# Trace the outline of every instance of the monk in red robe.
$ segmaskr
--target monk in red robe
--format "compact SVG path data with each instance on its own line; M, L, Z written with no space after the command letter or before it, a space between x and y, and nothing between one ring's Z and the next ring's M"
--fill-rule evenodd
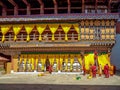
M94 65L90 68L92 68L92 73L93 77L96 77L96 71L97 73L96 66Z
M52 73L52 65L49 65L48 71L50 72L48 73Z
M105 78L109 78L109 67L107 63L104 67L104 70Z

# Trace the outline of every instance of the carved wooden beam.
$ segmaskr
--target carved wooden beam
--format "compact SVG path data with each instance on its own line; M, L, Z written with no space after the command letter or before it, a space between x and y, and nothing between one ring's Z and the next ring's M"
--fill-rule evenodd
M41 1L43 0L36 0L41 4L39 5L43 5L45 4Z
M31 6L30 5L27 1L28 0L22 0L27 6L27 15L30 15L31 14L30 11Z
M40 6L40 14L44 14L44 2L43 4L42 0L36 0L39 2Z
M57 14L58 13L58 9L56 8L58 8L57 3L57 1L55 0L53 0L54 6L54 13Z
M0 1L0 5L3 7L5 7L7 6Z
M70 3L71 4L70 0L67 0L69 6Z
M22 0L27 6L31 5L26 1L28 0Z
M8 0L14 7L17 6L18 8L18 5L13 1L15 0Z
M18 5L13 1L15 0L8 0L14 7L14 15L18 15Z
M57 5L57 1L55 0L53 0L53 2L56 6Z
M68 4L68 13L72 12L71 11L71 7L70 9L71 5L71 4L70 0L67 0Z

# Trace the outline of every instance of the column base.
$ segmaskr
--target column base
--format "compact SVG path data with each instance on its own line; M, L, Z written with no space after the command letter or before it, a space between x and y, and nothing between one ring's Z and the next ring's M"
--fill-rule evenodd
M11 73L14 73L14 70L11 70Z
M38 71L34 70L35 73Z
M60 69L59 71L58 69L58 73L61 73Z

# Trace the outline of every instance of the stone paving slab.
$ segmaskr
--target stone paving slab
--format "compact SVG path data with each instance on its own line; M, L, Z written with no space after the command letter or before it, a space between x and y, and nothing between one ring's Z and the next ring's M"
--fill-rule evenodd
M89 75L84 76L79 74L44 74L43 76L39 76L39 78L37 74L7 74L5 75L0 75L0 90L120 90L120 74L115 74L117 75L112 76L109 78L105 78L103 74L102 77L99 77L97 74L97 78L87 79L87 78ZM79 76L82 78L80 80L76 80L76 77Z

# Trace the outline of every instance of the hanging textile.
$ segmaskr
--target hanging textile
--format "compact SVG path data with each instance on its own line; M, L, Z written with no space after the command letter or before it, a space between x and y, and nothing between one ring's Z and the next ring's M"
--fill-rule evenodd
M33 71L35 67L34 66L34 61L35 61L34 57L31 57L32 62L31 60L32 66L32 71Z
M45 69L46 56L44 55L42 55L40 56L41 60L42 66L41 70L44 71Z
M44 31L47 25L45 24L37 24L36 27L39 33L39 41L43 40L42 39L41 35Z
M36 55L34 55L34 70L36 70L36 65L37 67L36 61L37 57L36 59Z
M29 64L27 66L27 70L30 71L32 71L31 58L30 57L32 56L28 55L27 56L27 63L25 64Z
M63 57L65 56L61 55L60 56L60 70L64 69L63 68L62 66L63 62Z
M98 64L101 64L102 68L103 70L104 68L104 67L107 63L110 67L110 63L109 59L108 54L101 54L103 55L98 55Z
M31 59L29 55L27 57L28 63L29 65L28 70L31 71L31 67L32 69L31 64Z
M22 56L21 54L19 63L21 64L23 59L23 54Z
M73 69L74 57L74 55L70 55L70 71L74 70Z
M30 36L29 35L33 29L34 27L34 25L32 24L23 25L25 26L26 33L27 31L27 36L26 41L30 41Z
M26 71L26 65L27 59L27 55L24 55L24 71Z
M78 61L81 66L83 65L82 59L80 55L77 55Z
M65 55L65 71L69 70L68 69L68 55Z
M79 24L73 24L73 25L75 29L78 34L78 40L80 40L80 33Z
M57 63L56 68L57 72L59 69L59 63L60 65L59 59L59 55L56 55L56 65Z
M54 55L50 55L48 56L49 60L51 66L52 65L53 67L54 61Z
M38 70L38 62L39 56L37 54L36 59L36 70Z
M22 25L13 25L14 38L14 42L15 41L17 40L17 36L19 33L22 27Z
M86 54L85 57L85 66L86 70L89 70L90 64L94 65L94 53L88 53L90 54Z
M57 30L59 26L59 24L48 24L49 27L51 32L52 32L52 39L54 42L55 38L54 35Z
M2 38L2 42L6 41L5 40L5 36L9 30L11 26L9 25L1 25Z
M71 24L61 24L61 26L63 30L65 33L65 39L67 42L68 39L67 34L71 27Z

